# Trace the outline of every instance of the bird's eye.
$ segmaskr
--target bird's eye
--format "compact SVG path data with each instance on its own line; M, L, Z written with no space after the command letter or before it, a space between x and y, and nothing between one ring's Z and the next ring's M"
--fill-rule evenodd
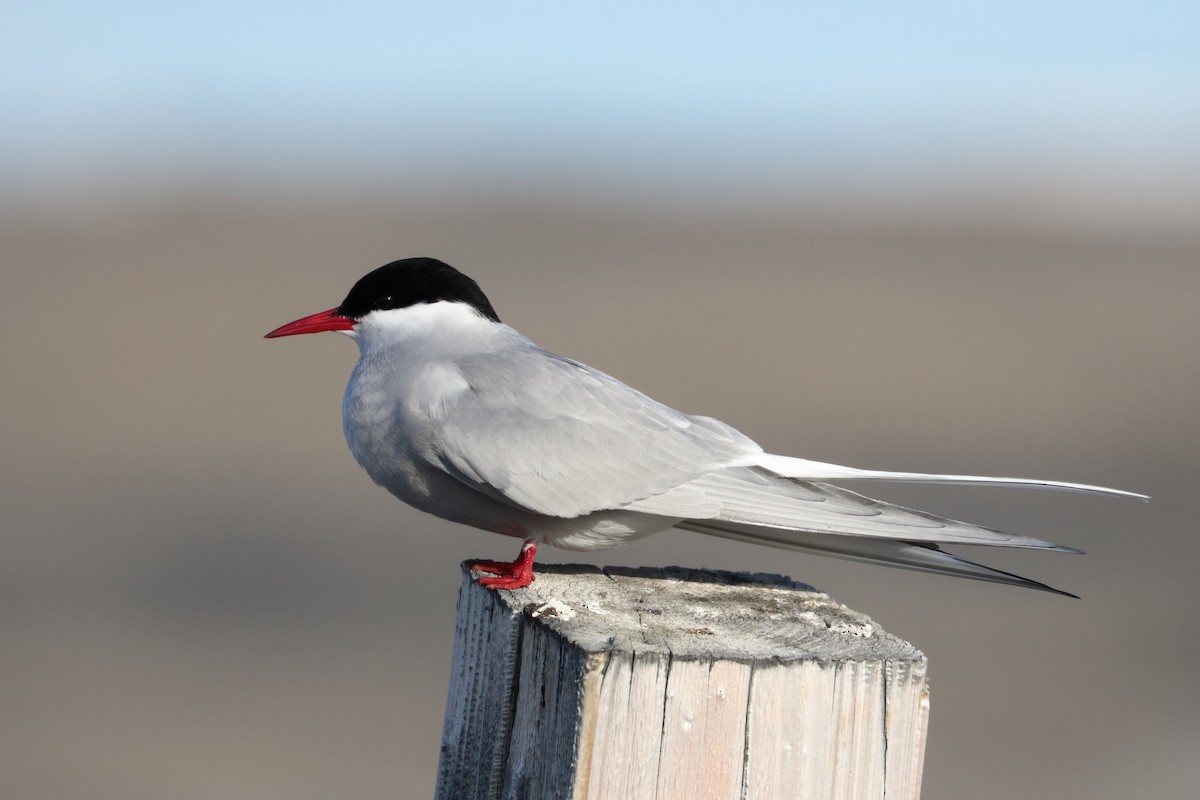
M393 308L395 303L394 296L388 295L379 299L376 305L376 309L384 310Z

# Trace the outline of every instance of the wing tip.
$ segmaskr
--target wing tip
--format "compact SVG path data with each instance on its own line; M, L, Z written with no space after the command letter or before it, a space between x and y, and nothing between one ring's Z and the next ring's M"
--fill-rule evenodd
M1053 594L1078 600L1081 599L1079 595L1052 587L1041 582L1008 573L1003 573L1019 579L1020 583L1013 583L1009 584L1046 592ZM1004 572L992 568L996 572Z
M1083 599L1078 595L1042 584L1037 584L1039 585L1031 587L1057 595L1077 600Z
M1078 595L1055 588L1049 585L1011 572L980 564L946 552L939 547L917 544L933 550L950 559L975 568L983 570L986 574L977 574L973 576L965 576L986 582L990 582L1036 590L1075 599L1081 599ZM1083 555L1083 551L1063 546L1054 546L1049 552L1060 552ZM943 572L944 575L953 576L951 572Z

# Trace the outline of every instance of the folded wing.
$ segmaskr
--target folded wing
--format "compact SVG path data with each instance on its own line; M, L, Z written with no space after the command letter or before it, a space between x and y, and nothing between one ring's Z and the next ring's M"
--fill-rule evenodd
M550 516L572 518L600 510L620 508L633 501L656 495L733 464L748 463L762 454L761 448L738 431L716 420L682 414L591 368L529 345L498 361L484 357L461 360L458 366L469 387L433 423L429 462L480 491L518 507Z

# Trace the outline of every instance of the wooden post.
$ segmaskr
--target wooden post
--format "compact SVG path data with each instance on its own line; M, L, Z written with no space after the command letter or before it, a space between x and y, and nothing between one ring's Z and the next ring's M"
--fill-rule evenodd
M668 569L627 569L541 564L531 587L497 592L476 585L464 564L437 790L439 800L649 800L819 798L919 798L928 713L927 662L922 652L813 588L779 576Z

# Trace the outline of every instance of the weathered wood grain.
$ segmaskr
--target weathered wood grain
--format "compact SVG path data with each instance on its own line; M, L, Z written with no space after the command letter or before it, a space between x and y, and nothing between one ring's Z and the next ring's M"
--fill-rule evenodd
M443 737L437 797L446 800L569 798L573 800L851 798L918 798L928 713L925 657L911 645L883 631L869 619L805 585L778 576L668 569L626 569L539 565L536 582L523 590L493 591L477 586L466 571L460 593L452 672Z

